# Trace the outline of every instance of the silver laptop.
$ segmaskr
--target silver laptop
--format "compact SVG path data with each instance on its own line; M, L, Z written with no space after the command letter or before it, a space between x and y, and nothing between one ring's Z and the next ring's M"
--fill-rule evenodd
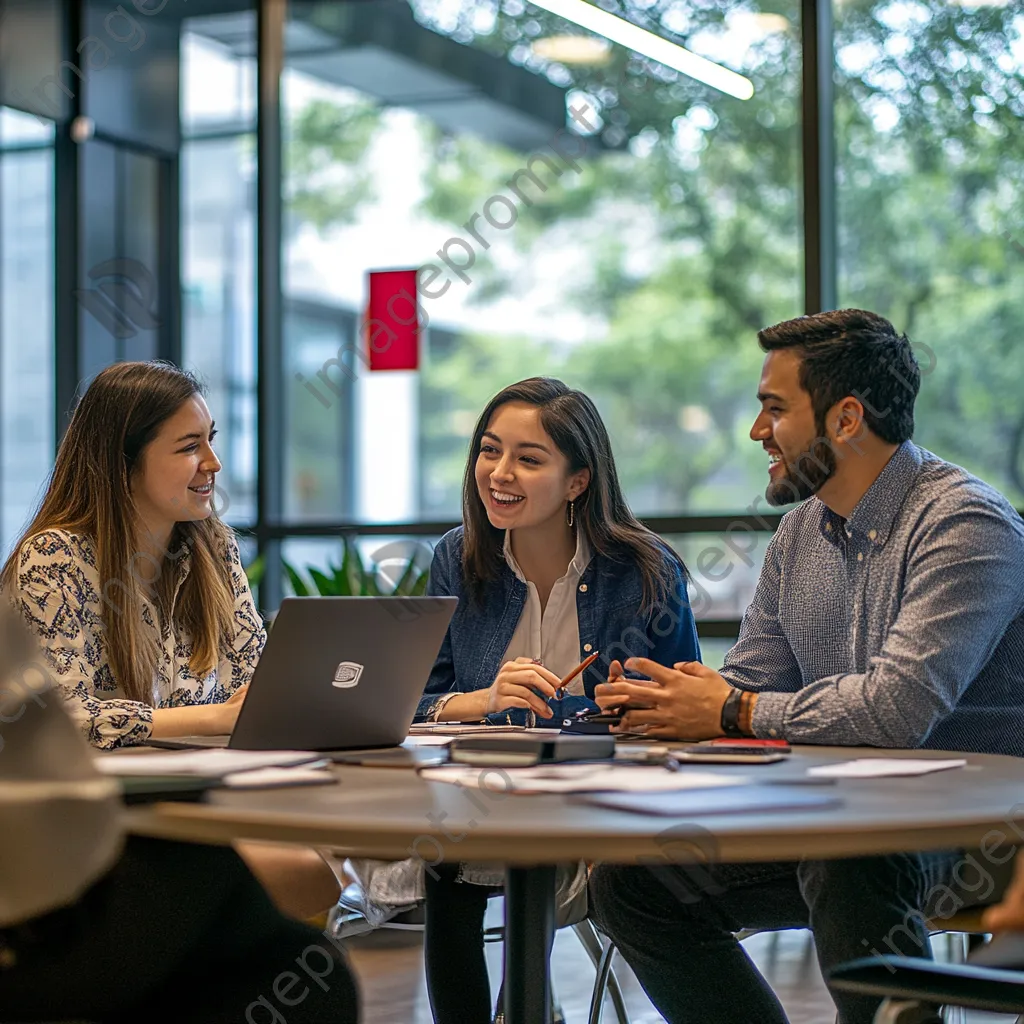
M187 737L152 742L160 746L227 746L233 749L266 750L280 749L330 751L399 746L404 740L459 599L453 597L289 597L282 600L231 737Z

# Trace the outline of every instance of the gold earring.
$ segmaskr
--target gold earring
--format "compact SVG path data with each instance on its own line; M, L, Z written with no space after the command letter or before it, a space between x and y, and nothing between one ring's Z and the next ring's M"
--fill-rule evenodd
M567 525L571 527L574 525L574 500L570 500L568 504L567 517Z

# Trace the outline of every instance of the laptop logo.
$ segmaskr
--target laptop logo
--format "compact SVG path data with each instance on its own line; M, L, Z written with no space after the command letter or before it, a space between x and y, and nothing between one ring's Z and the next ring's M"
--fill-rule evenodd
M350 688L354 687L358 684L364 669L364 666L355 662L343 661L337 667L334 674L333 685L339 688Z

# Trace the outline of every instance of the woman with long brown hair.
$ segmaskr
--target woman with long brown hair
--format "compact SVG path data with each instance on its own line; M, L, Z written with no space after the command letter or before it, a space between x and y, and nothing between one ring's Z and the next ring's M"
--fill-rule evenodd
M19 610L46 657L70 713L93 746L108 749L173 735L214 735L231 733L267 634L255 607L232 531L219 519L213 504L215 478L222 467L213 448L216 429L197 377L166 362L118 362L97 374L80 399L57 454L53 473L40 507L0 572L0 586ZM338 895L333 873L313 850L248 844L240 852L282 907L300 917L327 908Z
M435 548L428 587L429 594L458 596L459 602L419 707L421 720L501 723L558 727L582 709L597 710L593 687L623 673L624 659L641 654L665 664L699 661L699 647L687 593L687 571L676 553L632 515L620 488L610 441L596 406L588 396L556 379L536 377L511 385L490 399L474 428L463 486L463 525L445 535ZM488 865L440 864L431 869L426 880L425 959L430 1000L436 1024L487 1024L491 1005L481 931L487 898L502 878ZM580 913L578 897L585 891L586 871L575 871L560 885L559 912L564 924ZM561 694L559 681L595 653L596 661Z
M214 482L221 467L212 446L216 430L195 376L162 362L124 362L103 369L90 384L76 408L64 438L42 504L3 568L0 585L11 593L53 667L71 711L92 744L103 749L139 743L152 736L230 733L265 640L265 631L240 564L237 542L213 509Z

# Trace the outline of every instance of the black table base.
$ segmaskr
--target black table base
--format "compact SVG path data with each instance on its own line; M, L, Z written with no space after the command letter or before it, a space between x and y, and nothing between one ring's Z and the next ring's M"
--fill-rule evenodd
M527 868L513 867L506 868L505 913L504 992L505 1024L551 1024L551 989L549 969L550 952L553 939L555 911L554 906L556 869L553 865Z

